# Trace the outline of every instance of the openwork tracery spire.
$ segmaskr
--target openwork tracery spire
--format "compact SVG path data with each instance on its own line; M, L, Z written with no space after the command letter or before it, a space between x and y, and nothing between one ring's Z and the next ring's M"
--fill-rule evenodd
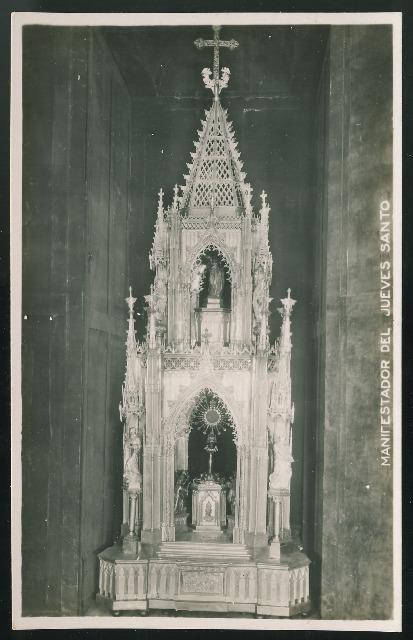
M223 47L234 49L239 46L236 40L219 40L219 33L220 27L214 27L214 39L209 40L199 39L194 43L198 48L213 47L214 53L213 74L209 68L203 68L202 73L205 86L214 92L214 100L212 106L205 113L206 118L201 122L202 128L198 133L199 139L195 143L195 150L191 155L192 161L187 164L189 171L184 177L186 182L180 204L182 209L188 208L197 209L209 209L213 211L218 207L243 207L248 210L248 195L245 183L246 174L242 171L243 167L232 127L232 123L227 120L227 113L220 104L219 95L222 89L228 85L230 70L224 66L219 77L219 49Z

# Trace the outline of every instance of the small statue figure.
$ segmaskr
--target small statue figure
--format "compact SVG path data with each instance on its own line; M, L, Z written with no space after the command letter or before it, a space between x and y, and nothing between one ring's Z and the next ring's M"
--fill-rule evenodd
M157 267L157 271L154 284L153 299L153 309L157 322L161 322L165 316L167 300L167 270L165 264L159 263Z
M262 267L257 266L254 272L254 280L253 303L253 309L256 325L259 326L262 320L264 311L265 293L265 280L264 273Z
M209 500L208 500L205 505L204 518L205 521L209 521L213 520L212 507L211 501Z
M220 298L222 291L224 283L224 275L223 270L221 266L217 257L214 256L210 258L209 279L209 288L208 293L209 297L216 298Z
M124 476L125 484L130 492L140 492L141 488L142 478L139 468L139 452L141 448L141 442L135 426L132 426L129 430L129 436L125 440L125 451Z
M189 489L190 478L187 470L183 470L178 473L177 478L175 486L175 495L174 514L181 514L186 513L187 510L186 507Z
M236 483L235 474L233 474L230 479L226 483L226 492L227 496L228 514L233 515L235 514L235 509L236 487Z
M199 264L195 269L192 276L191 287L191 292L196 293L200 293L202 289L203 283L204 274L206 269L206 264Z
M270 474L269 485L271 490L290 490L290 483L292 474L292 470L291 466L293 459L291 455L289 443L279 441L274 443L274 471Z

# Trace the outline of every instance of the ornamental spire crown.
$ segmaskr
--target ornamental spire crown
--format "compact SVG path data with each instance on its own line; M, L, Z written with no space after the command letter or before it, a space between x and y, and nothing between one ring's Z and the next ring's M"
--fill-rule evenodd
M199 216L211 214L218 215L236 215L243 209L248 216L251 212L250 201L250 192L245 182L246 174L242 171L243 167L231 123L227 118L227 112L222 108L219 98L220 91L228 85L230 70L226 67L222 68L220 77L219 60L220 48L236 49L239 43L234 40L220 40L219 35L220 27L213 27L215 37L211 40L197 39L194 43L198 49L213 47L213 70L204 67L202 74L205 86L214 93L213 105L205 113L205 119L201 122L202 128L198 133L199 138L195 143L195 150L191 155L192 162L187 163L188 173L184 176L185 180L180 201L180 207L186 214Z
M236 48L240 45L236 40L232 39L227 41L219 39L220 26L213 26L214 36L213 40L206 40L199 38L194 41L195 46L200 49L207 47L213 47L213 65L212 80L211 77L211 70L207 68L202 69L202 74L205 86L213 91L215 100L218 100L218 96L222 89L227 87L230 74L228 67L223 67L221 70L221 79L219 76L219 51L221 47L225 47L231 50Z

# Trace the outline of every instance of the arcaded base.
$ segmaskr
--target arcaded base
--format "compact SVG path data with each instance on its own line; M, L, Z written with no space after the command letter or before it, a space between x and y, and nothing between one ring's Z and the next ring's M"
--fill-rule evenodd
M121 610L170 609L203 612L243 612L276 617L290 617L310 610L309 589L309 560L303 553L290 546L281 545L281 560L277 561L271 558L268 547L257 551L243 545L214 541L200 543L186 542L164 543L157 547L142 545L139 558L123 555L121 546L110 547L99 555L100 559L99 590L98 599L105 602L113 612Z

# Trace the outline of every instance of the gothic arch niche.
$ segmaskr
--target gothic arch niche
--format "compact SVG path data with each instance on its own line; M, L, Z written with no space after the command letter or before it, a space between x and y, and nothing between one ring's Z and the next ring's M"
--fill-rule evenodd
M222 378L210 370L201 375L189 386L182 389L176 401L172 404L167 421L169 426L167 430L168 436L168 440L172 439L174 441L188 431L188 417L193 408L197 398L205 389L215 394L220 398L227 408L232 418L234 427L234 434L238 445L245 445L245 428L243 416L244 411L243 404L237 401L234 396L233 387L223 383Z
M206 308L208 303L208 294L214 285L212 281L214 270L218 270L222 275L222 288L219 295L221 308L231 310L231 273L230 268L225 258L219 250L211 244L201 252L196 261L195 265L195 269L202 270L203 275L202 284L202 288L198 297L198 308Z
M243 493L240 482L241 474L242 443L241 428L237 423L230 405L219 391L214 389L209 385L198 385L196 390L180 404L180 410L175 412L170 426L175 438L169 449L174 457L175 481L173 487L169 486L164 496L164 502L174 503L174 525L170 524L169 533L175 528L172 536L177 540L186 538L192 532L188 525L191 521L192 515L191 493L194 480L207 477L210 470L215 481L221 484L225 496L227 516L225 523L225 534L229 541L240 542L239 524L241 515L240 511L241 497ZM210 432L215 432L217 449L213 454L212 469L210 469L209 455L206 449Z
M209 335L212 341L221 345L228 346L231 338L231 312L233 308L233 273L227 257L217 246L211 243L207 243L201 249L192 263L191 276L191 340L192 344L201 345L202 335Z
M185 280L192 279L195 273L200 260L204 254L210 251L216 252L223 263L227 279L233 284L237 282L238 278L239 266L233 253L226 243L225 239L220 232L215 231L203 236L196 246L192 249L190 254L186 261L184 276Z

